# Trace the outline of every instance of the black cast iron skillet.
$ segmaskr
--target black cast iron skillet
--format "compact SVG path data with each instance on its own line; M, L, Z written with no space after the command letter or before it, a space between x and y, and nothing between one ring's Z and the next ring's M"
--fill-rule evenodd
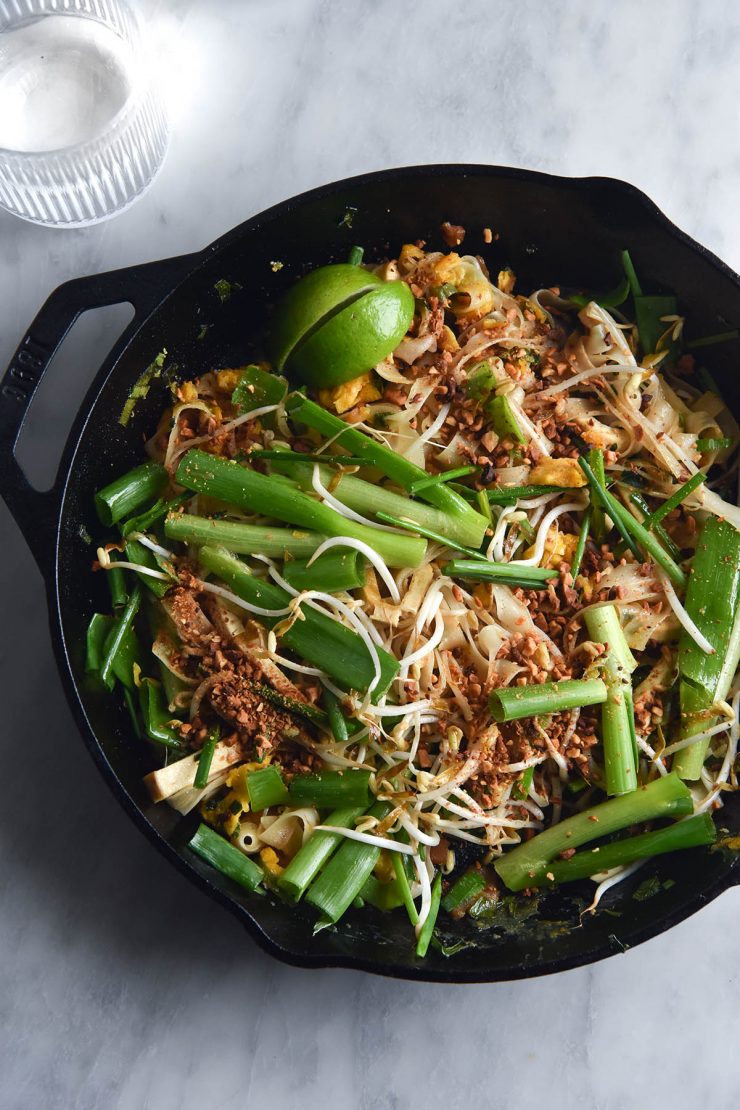
M740 872L730 852L695 850L647 866L608 897L609 914L578 916L593 888L588 884L545 895L529 916L506 908L487 930L468 923L449 929L443 940L472 942L452 956L432 948L424 962L416 959L404 916L352 911L338 928L312 935L313 915L307 907L290 908L269 896L251 896L192 856L184 846L195 823L149 801L140 781L153 764L150 750L133 741L123 710L91 684L84 671L85 630L91 613L108 605L106 585L89 570L95 552L88 538L102 535L93 511L93 491L140 460L143 434L151 432L166 401L166 384L157 380L125 429L117 420L133 382L164 346L188 378L211 367L243 364L252 338L263 330L272 302L307 268L345 257L350 244L361 243L370 259L396 252L403 242L421 238L440 249L439 226L446 219L468 228L464 249L484 255L492 272L510 263L523 290L555 284L606 290L619 280L618 251L628 247L647 291L675 291L696 336L740 323L740 279L720 261L673 226L643 194L622 182L601 178L573 180L490 166L443 165L392 170L358 177L310 191L250 219L201 252L69 282L53 292L24 337L0 385L0 490L38 561L46 583L52 637L62 681L86 745L115 794L152 843L215 900L229 908L268 952L287 962L309 967L347 966L398 977L452 982L508 980L544 974L586 964L630 947L673 926L739 880ZM15 459L15 443L35 390L69 328L82 311L119 302L132 302L136 315L95 378L76 418L53 489L41 494L30 487ZM712 349L710 366L740 417L737 344ZM740 830L740 797L729 795L718 822L736 836ZM661 881L653 897L633 899L636 886L654 875ZM222 279L240 285L223 304L213 286ZM493 245L483 246L484 226L497 233Z

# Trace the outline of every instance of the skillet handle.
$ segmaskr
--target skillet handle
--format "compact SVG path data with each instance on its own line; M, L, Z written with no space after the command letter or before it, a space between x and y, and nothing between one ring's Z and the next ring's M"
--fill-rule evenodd
M0 491L43 573L51 569L54 557L53 542L64 477L58 472L51 490L43 492L33 489L16 459L17 443L36 391L68 332L79 316L87 310L119 303L131 303L135 314L115 346L121 348L177 281L192 269L199 255L192 254L71 280L55 289L41 308L22 339L0 383Z

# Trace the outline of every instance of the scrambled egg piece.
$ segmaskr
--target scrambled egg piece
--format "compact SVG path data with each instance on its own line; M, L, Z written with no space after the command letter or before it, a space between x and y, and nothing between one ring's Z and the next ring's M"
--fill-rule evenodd
M498 289L505 294L509 294L513 293L516 280L516 276L512 270L508 267L498 272L497 283Z
M381 394L373 383L371 372L367 372L351 380L330 389L319 390L319 396L320 402L324 407L335 411L339 414L346 412L360 404L380 400Z
M194 401L198 398L198 392L195 384L191 381L187 381L180 384L177 389L177 396L180 401L188 403Z
M556 569L562 562L571 563L574 556L578 541L578 536L560 533L554 525L548 532L543 555L539 565L544 568ZM525 557L531 557L536 552L533 544L525 553Z
M576 459L566 458L546 458L539 463L530 471L529 480L530 484L581 488L586 485L587 481Z
M254 762L242 765L229 772L226 779L226 793L220 798L208 798L201 803L200 810L202 816L209 824L220 829L229 837L235 834L239 826L240 818L249 811L250 807L247 785L247 774L265 765Z
M373 870L375 875L381 882L386 883L393 881L395 878L395 871L391 857L391 853L386 850L381 849L381 853L377 862Z
M403 245L398 258L398 265L401 273L407 273L414 269L424 258L425 254L424 250L413 244L408 243Z
M460 255L456 252L451 252L437 260L434 265L434 275L440 284L448 283L458 286L463 282L465 275L465 268Z
M533 301L526 297L518 295L516 299L524 312L530 312L538 322L544 324L548 322L548 315L543 308Z
M447 325L443 325L438 340L438 348L443 351L454 352L460 349L457 339L453 331Z
M247 785L247 775L250 771L260 768L260 764L251 763L239 767L229 772L226 779L226 783L234 797L239 801L246 812L249 808L249 797Z
M260 859L266 871L271 875L278 878L284 869L279 862L278 856L275 850L271 847L265 847L259 851Z
M218 389L231 395L241 379L241 372L237 369L223 369L216 372L215 376Z

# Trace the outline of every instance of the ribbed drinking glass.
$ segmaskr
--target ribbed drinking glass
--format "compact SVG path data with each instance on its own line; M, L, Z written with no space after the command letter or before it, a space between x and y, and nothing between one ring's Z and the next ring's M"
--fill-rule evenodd
M125 209L148 188L164 160L168 138L167 121L160 97L150 78L154 67L148 63L135 16L122 0L0 0L0 206L29 221L55 227L78 227L99 222Z

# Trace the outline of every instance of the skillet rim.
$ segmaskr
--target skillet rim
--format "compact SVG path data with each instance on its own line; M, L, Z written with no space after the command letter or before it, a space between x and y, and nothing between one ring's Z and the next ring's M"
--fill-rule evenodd
M53 530L53 559L49 574L44 574L54 653L67 700L87 748L113 793L137 826L164 857L210 897L233 913L264 951L286 964L305 968L344 967L404 980L451 983L504 982L547 975L594 963L625 949L621 942L606 943L581 956L547 959L533 966L521 965L503 971L496 969L467 970L451 960L442 968L428 969L426 964L404 965L367 959L360 955L315 954L309 949L298 952L275 941L245 908L201 873L151 824L108 761L90 723L66 647L62 626L59 584L62 521L72 463L96 401L125 350L154 313L202 266L239 238L259 230L260 226L300 207L308 201L371 182L375 184L431 176L487 177L534 182L587 194L606 189L620 192L642 207L651 220L734 283L740 296L740 276L707 248L676 226L643 191L627 182L607 176L568 177L519 168L467 163L437 163L373 171L321 185L283 200L241 222L197 253L183 256L183 271L165 290L156 305L140 317L109 354L95 376L73 422L60 463L55 492L57 500ZM640 944L686 919L740 880L740 860L736 860L710 885L674 911L630 933L630 947ZM162 267L178 263L178 258L162 259Z

